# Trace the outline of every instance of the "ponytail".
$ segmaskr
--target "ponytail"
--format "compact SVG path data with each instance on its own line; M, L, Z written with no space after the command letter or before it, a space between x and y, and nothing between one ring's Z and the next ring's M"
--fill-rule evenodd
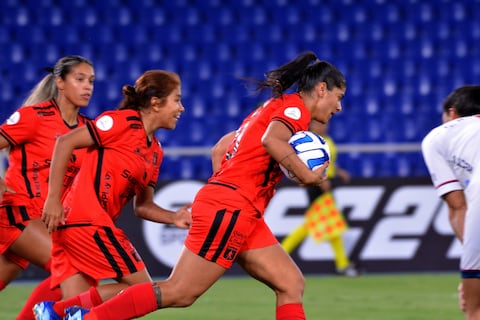
M265 80L259 80L255 81L257 86L256 91L258 92L271 87L273 97L278 97L292 86L296 82L297 82L308 67L312 62L317 60L317 56L312 51L308 51L301 54L293 60L283 65L278 68L265 73Z
M341 72L333 65L325 61L318 60L316 54L311 51L306 51L298 56L293 60L283 65L276 69L269 71L265 74L265 80L248 79L256 84L255 91L259 92L267 88L272 88L272 97L277 98L297 82L297 92L303 91L307 92L311 90L320 82L326 82L329 90L335 87L341 88L346 87L346 83L345 78Z
M124 85L122 88L123 99L120 103L118 107L119 110L126 109L131 109L138 110L150 107L150 102L152 97L156 97L165 102L170 93L181 84L178 74L169 71L161 70L149 70L142 74L136 81L134 86L128 85Z
M23 101L22 106L28 106L38 104L38 103L56 98L58 91L53 73L51 73L43 77L41 81L37 83L30 93L28 97Z

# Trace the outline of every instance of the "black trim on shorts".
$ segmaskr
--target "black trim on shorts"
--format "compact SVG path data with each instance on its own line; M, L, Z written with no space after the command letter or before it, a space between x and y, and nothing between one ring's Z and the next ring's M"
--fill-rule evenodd
M120 255L127 266L130 272L133 273L138 271L134 264L127 253L118 241L110 227L103 227L109 240L113 244L116 249L116 250Z
M232 217L230 221L229 222L226 232L225 232L219 245L219 247L215 253L212 258L212 262L215 262L218 258L225 247L226 244L232 233L234 227L238 219L239 214L241 210L235 210L232 215Z
M111 254L109 253L107 248L103 242L97 230L94 235L94 239L97 245L105 257L116 274L118 279L119 278L123 277L123 274L120 268L115 260Z
M30 220L30 219L29 215L25 206L19 206L19 210L22 217L23 222L24 221L26 221Z
M5 208L7 215L8 220L10 225L14 226L23 231L25 229L25 225L20 222L17 222L15 218L14 209L13 211L14 206L9 205L7 206L3 206L3 208ZM16 206L14 207L18 207L20 214L22 218L22 222L25 221L29 221L30 219L27 210L25 206Z
M198 254L200 256L204 258L209 250L212 244L225 217L226 209L221 210L217 211L214 220L206 238ZM230 221L228 222L228 226L224 234L218 248L213 255L211 261L214 262L217 260L221 253L224 249L226 244L232 233L234 227L238 219L241 210L235 210L232 214Z
M218 211L217 210L214 221L205 240L198 254L202 257L205 257L217 233L225 214L226 210L227 209L223 209Z
M130 272L133 273L138 271L134 264L128 255L122 247L116 238L111 228L107 227L103 227L107 237L116 250L120 255L127 266ZM122 278L124 275L121 269L111 253L109 252L107 247L102 240L98 231L96 231L94 235L94 239L97 245L112 268L116 274L118 278Z
M13 210L12 206L5 206L5 207L7 214L8 220L10 225L15 225L16 223L14 216Z

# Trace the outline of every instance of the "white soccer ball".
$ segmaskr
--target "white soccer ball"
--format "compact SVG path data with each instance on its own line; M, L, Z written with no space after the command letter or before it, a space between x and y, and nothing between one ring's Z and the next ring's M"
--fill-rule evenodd
M314 132L308 131L298 131L289 140L290 144L295 151L297 155L305 164L310 170L314 170L322 165L330 159L330 150L324 138ZM298 178L291 172L285 168L280 163L280 168L287 178L295 182L299 182Z

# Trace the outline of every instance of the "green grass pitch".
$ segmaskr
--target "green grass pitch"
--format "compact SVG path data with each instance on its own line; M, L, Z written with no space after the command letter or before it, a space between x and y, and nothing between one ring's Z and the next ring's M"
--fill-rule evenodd
M332 276L306 276L307 284L304 299L304 303L307 319L316 320L418 320L448 320L463 319L463 315L458 308L456 290L459 279L458 273L423 274L414 274L364 275L357 278L348 278ZM167 309L154 312L142 319L197 320L274 320L274 295L272 291L258 282L248 277L224 277L219 281L191 307L182 309ZM34 285L32 284L14 283L0 293L0 319L14 319Z

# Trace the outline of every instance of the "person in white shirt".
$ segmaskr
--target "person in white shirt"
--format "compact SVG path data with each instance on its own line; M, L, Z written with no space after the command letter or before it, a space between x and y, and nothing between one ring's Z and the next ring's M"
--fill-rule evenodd
M437 194L446 202L449 212L449 220L455 234L462 243L463 247L460 262L461 282L459 286L459 301L460 307L465 313L465 318L469 320L480 320L480 176L480 86L469 85L456 88L446 99L443 104L442 124L430 131L422 141L422 148L423 156Z

